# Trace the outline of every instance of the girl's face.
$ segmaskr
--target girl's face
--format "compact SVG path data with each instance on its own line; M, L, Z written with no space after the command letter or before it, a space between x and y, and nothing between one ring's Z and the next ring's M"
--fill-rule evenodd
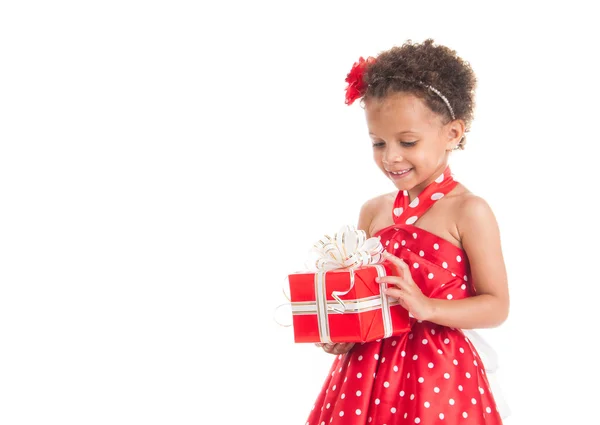
M377 165L399 190L406 190L415 195L419 193L445 170L450 152L459 142L464 132L464 122L457 120L444 124L443 117L429 109L421 99L410 93L394 93L382 99L367 99L365 103L366 121L373 145L373 155Z

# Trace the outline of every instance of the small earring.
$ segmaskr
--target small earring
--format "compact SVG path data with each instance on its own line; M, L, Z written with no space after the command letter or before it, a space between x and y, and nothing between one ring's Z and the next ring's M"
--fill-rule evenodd
M464 143L464 135L463 135L458 143L452 150L459 150L463 147Z

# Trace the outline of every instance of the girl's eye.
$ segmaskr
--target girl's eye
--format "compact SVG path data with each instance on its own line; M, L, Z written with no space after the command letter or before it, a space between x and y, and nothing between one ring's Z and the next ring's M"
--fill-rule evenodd
M411 141L413 142L400 142L400 144L404 147L411 147L415 146L417 142L415 141ZM377 142L372 145L375 148L380 148L384 146L385 146L385 142Z

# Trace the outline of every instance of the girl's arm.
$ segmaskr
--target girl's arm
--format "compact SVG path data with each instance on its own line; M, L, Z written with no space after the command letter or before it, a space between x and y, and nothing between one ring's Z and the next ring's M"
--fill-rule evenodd
M466 329L497 327L507 319L509 307L509 297L506 271L501 248L499 231L496 219L491 209L483 199L470 195L462 204L459 211L458 231L465 251L470 262L472 278L476 291L476 295L467 299L454 300L432 299L425 296L416 285L410 276L410 271L407 265L397 257L390 256L389 260L398 267L401 278L390 281L399 287L388 290L389 295L398 297L403 305L418 319L429 321L445 326Z

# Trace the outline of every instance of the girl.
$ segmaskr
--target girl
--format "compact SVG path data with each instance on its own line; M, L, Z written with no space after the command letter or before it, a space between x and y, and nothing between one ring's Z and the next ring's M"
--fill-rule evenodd
M497 327L506 320L509 308L507 280L496 219L487 202L453 179L448 163L450 152L465 147L465 136L473 117L476 78L469 64L457 56L456 52L429 39L420 44L409 41L366 60L360 58L347 77L346 104L362 99L375 162L398 190L366 201L360 212L358 227L371 236L378 237L386 248L386 257L395 270L394 274L379 279L389 285L386 293L409 311L413 323L410 333L361 344L319 344L329 353L338 354L307 421L308 425L347 424L502 424L481 357L472 342L461 329Z

